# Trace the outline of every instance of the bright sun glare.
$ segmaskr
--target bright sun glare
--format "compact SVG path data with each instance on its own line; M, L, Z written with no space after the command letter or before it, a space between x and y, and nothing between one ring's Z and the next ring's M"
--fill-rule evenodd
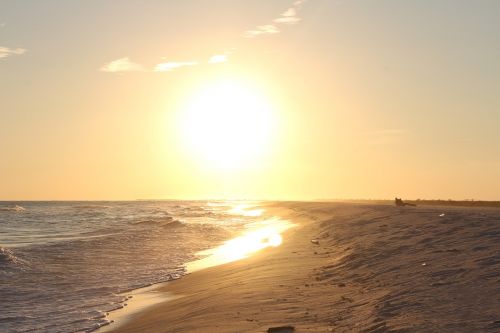
M193 96L182 113L181 124L182 136L189 147L189 151L205 161L209 161L211 165L219 168L228 169L243 168L247 163L257 161L269 152L273 137L275 122L275 115L270 103L254 89L240 83L231 81L217 83L203 89Z

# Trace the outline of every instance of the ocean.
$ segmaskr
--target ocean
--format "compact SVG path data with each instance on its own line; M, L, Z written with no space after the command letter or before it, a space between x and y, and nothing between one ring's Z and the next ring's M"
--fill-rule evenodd
M178 278L186 273L186 264L207 255L211 249L265 221L273 221L257 203L220 201L164 201L86 202L0 202L0 332L46 332L51 333L90 332L110 323L107 316L109 312L123 307L127 300L126 292Z

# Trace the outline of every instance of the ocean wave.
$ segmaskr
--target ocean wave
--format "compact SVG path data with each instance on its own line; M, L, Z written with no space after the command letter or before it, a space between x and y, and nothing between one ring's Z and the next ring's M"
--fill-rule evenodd
M175 279L186 274L185 263L197 259L196 253L215 246L228 239L249 221L226 214L226 208L207 208L201 202L143 202L27 202L11 201L0 203L0 208L9 208L9 212L0 212L0 295L0 301L5 305L0 314L0 318L10 317L0 324L0 331L15 332L89 332L92 327L102 325L109 318L103 318L101 314L123 306L129 301L121 295L130 295L132 290ZM16 213L15 203L27 208L26 212ZM34 318L15 318L19 315L28 315ZM49 308L46 304L54 304Z
M221 212L205 211L193 210L191 211L186 211L182 213L182 217L187 218L224 218L228 215Z
M18 321L35 319L35 318L31 316L21 315L14 315L12 316L6 316L4 317L0 316L0 322L7 322Z
M10 211L21 212L27 210L23 207L18 205L16 205L12 207L0 207L0 211Z
M74 209L80 209L84 210L89 209L106 209L111 208L111 206L105 205L76 205L71 207Z
M157 219L151 219L143 220L132 222L133 225L142 226L149 226L176 227L180 227L184 225L182 222L171 217L163 217L165 218Z

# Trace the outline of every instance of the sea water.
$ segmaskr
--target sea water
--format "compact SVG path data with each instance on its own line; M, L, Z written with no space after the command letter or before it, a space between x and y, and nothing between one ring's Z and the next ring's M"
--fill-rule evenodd
M120 202L0 202L0 333L19 332L89 332L109 323L107 316L109 312L123 307L127 299L126 292L135 289L177 278L185 274L185 264L197 258L196 254L203 250L209 249L234 236L247 226L263 220L256 203L243 205L239 202L173 201L132 201Z

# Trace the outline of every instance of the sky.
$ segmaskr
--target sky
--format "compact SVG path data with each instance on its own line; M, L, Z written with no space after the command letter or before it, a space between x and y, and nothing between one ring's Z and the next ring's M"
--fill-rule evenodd
M365 0L276 0L158 1L107 0L67 1L45 0L0 0L0 200L91 200L236 198L293 200L406 198L500 200L500 1L491 0Z

